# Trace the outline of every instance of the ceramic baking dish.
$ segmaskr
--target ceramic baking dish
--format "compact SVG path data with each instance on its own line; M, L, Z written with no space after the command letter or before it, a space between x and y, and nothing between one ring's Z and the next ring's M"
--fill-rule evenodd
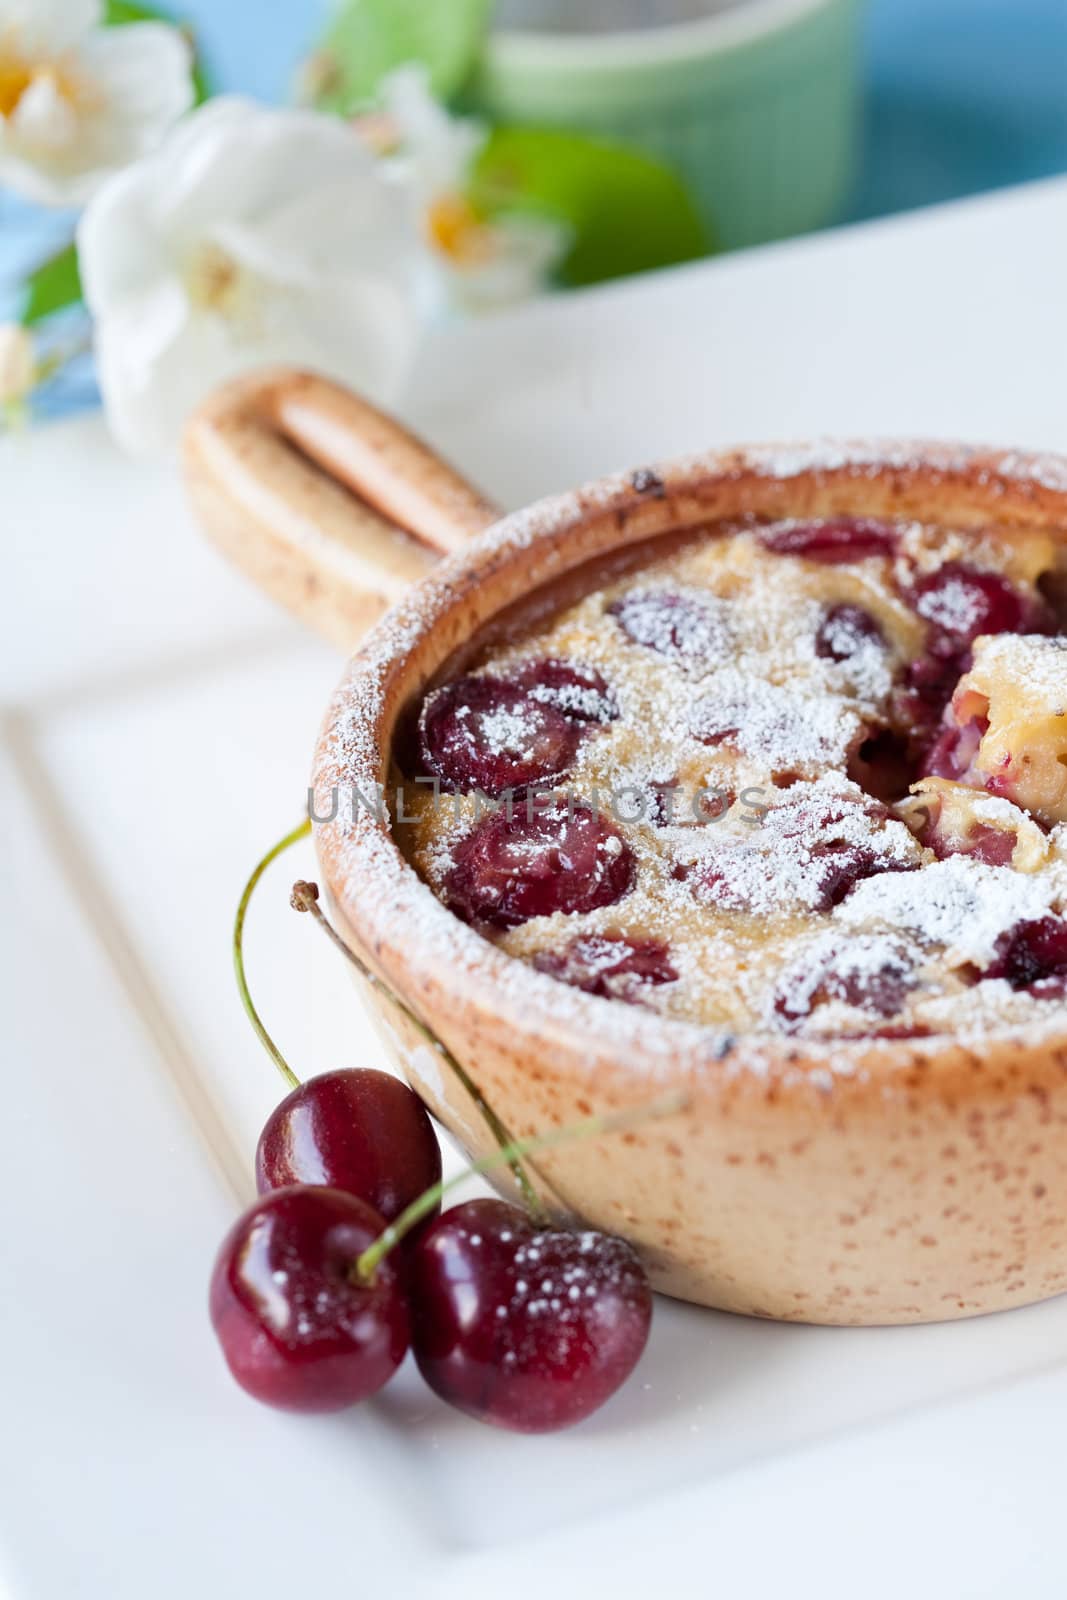
M192 502L217 543L275 597L346 648L388 604L390 611L362 640L326 713L314 757L316 840L324 881L342 937L455 1053L512 1131L525 1135L593 1113L637 1106L675 1085L689 1096L685 1112L617 1137L545 1150L536 1164L551 1201L593 1223L625 1234L642 1249L659 1288L688 1300L765 1317L827 1323L906 1323L961 1317L1039 1300L1067 1286L1067 1007L1052 1001L1041 1031L833 1043L729 1035L574 990L506 955L442 906L395 845L388 817L343 798L389 782L391 745L403 712L514 603L626 548L722 518L845 515L942 520L964 531L992 523L1045 532L1067 547L1067 461L915 442L744 448L636 468L505 517L424 445L352 395L310 375L277 372L242 380L219 393L190 424L186 457ZM366 993L397 1062L432 1110L472 1153L493 1147L482 1116L443 1062L393 1003Z

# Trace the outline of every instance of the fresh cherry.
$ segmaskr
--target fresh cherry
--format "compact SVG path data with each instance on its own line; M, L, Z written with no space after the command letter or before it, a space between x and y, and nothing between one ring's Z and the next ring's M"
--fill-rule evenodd
M623 935L588 934L577 937L559 951L543 951L535 956L533 964L537 969L586 992L603 997L640 1004L646 988L676 981L679 975L669 958L668 945L656 940L639 940Z
M1030 991L1039 998L1059 998L1064 992L1064 980L1067 976L1067 920L1054 916L1022 922L1000 936L995 949L995 960L982 977L1006 979L1013 989Z
M892 556L898 543L897 531L891 526L873 519L843 517L822 521L796 523L782 528L769 529L760 536L765 548L776 553L801 557L825 564L838 564L857 561L876 556Z
M283 1409L311 1412L334 1411L356 1403L379 1391L402 1362L410 1341L408 1308L394 1261L388 1257L378 1265L369 1283L358 1280L356 1261L386 1226L381 1216L357 1197L331 1188L295 1186L270 1192L242 1215L221 1245L211 1282L209 1313L232 1375L253 1398Z
M707 660L722 656L728 642L726 627L718 613L696 597L660 590L629 592L610 606L609 611L629 639L637 644L661 654L681 660Z
M635 859L617 830L599 813L587 807L554 805L541 808L521 804L500 809L488 816L458 843L444 887L449 907L466 921L500 927L515 926L537 916L588 911L618 902L632 886Z
M334 1070L309 1079L284 1098L267 1120L256 1151L256 1180L260 1194L295 1184L323 1185L353 1194L391 1223L410 1202L441 1179L440 1148L429 1117L420 1100L407 1085L387 1073L369 1069Z
M618 704L607 682L599 672L585 665L555 658L545 658L523 663L508 679L530 694L534 700L550 706L568 718L581 723L607 724L619 716Z
M450 1404L484 1421L524 1433L547 1432L577 1423L599 1408L626 1381L645 1347L651 1322L652 1296L645 1272L629 1244L601 1233L541 1227L517 1208L499 1200L481 1198L448 1210L431 1225L412 1253L410 1272L413 1348L419 1368L430 1387Z
M556 707L513 683L494 677L464 677L433 691L425 700L419 722L420 755L426 772L437 777L446 789L460 791L478 790L493 798L563 774L572 762L582 734L578 724Z
M817 656L837 662L846 661L874 646L885 650L886 645L885 634L877 621L865 608L849 603L843 603L830 608L826 613L816 634L815 649Z

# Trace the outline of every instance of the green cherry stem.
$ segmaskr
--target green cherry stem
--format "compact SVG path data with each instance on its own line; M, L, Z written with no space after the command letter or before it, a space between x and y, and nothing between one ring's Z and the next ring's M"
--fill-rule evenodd
M484 1174L501 1165L552 1147L588 1138L628 1130L654 1119L677 1114L688 1107L690 1097L686 1091L678 1091L641 1106L599 1116L591 1116L540 1135L511 1141L494 1152L474 1162L461 1173L426 1190L412 1202L357 1259L354 1271L360 1282L370 1282L384 1257L452 1190L473 1175Z
M371 986L397 1007L421 1036L444 1060L478 1108L501 1149L493 1159L494 1166L498 1160L509 1164L527 1210L538 1224L547 1221L547 1212L520 1159L525 1152L491 1106L464 1067L427 1024L412 1011L352 951L326 917L319 903L319 888L314 882L298 881L293 887L290 899L294 909L311 914L341 952Z
M234 924L232 943L234 966L238 989L245 1010L260 1041L291 1089L298 1087L301 1081L289 1066L266 1029L251 998L244 965L243 942L245 918L252 894L263 874L272 862L292 845L311 833L311 821L306 819L271 848L255 867L240 898Z

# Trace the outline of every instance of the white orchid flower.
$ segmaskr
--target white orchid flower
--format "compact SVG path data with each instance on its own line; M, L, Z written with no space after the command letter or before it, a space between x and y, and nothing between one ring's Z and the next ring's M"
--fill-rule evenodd
M409 189L416 222L444 298L461 309L480 310L517 302L540 292L568 245L568 230L547 218L510 216L489 220L479 215L467 195L473 163L485 140L487 131L474 120L453 118L431 95L425 69L407 66L391 74L383 84L382 103L396 153L396 161ZM367 131L381 146L383 135L381 119L371 114Z
M188 109L194 99L189 43L178 29L156 21L102 28L100 0L0 0L0 184L45 205L79 205L88 200L104 179L158 144L169 126Z
M411 233L403 196L343 122L308 112L272 110L229 98L213 101L184 120L157 153L109 182L86 211L77 235L83 281L94 318L98 372L109 421L120 442L133 451L165 450L174 443L189 412L214 385L254 365L278 361L308 366L354 385L379 403L393 403L412 357L417 334Z

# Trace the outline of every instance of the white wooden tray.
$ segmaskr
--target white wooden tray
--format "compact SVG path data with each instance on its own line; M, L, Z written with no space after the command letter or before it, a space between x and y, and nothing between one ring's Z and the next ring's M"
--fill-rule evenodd
M332 1421L290 1419L259 1410L229 1383L213 1345L203 1303L215 1243L250 1186L249 1163L259 1125L280 1090L233 994L228 943L234 901L252 861L300 816L312 737L340 663L222 567L191 525L173 473L120 460L96 417L0 443L6 708L0 752L5 790L4 1096L0 1246L0 1577L16 1600L153 1600L395 1593L423 1597L683 1593L839 1595L1061 1596L1067 1581L1060 1484L1062 1418L1067 1414L1067 1301L941 1329L847 1331L771 1326L660 1303L650 1350L634 1382L604 1413L573 1433L534 1441L491 1432L443 1408L407 1371L377 1404ZM492 494L513 505L603 471L710 444L833 433L914 433L1065 449L1067 182L1059 182L553 301L435 338L411 387L406 417ZM279 867L253 908L247 958L270 1025L300 1071L381 1061L341 965L285 899L311 855Z

